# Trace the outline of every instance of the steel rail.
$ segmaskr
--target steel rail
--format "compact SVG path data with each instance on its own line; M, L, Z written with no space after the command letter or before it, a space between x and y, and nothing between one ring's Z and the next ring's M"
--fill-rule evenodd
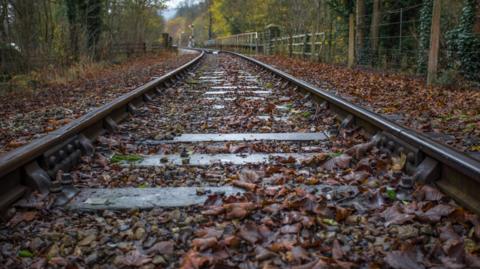
M401 126L381 116L359 106L353 104L346 100L295 77L287 73L258 60L239 53L228 51L224 51L249 61L261 67L318 97L332 105L370 124L378 129L393 135L402 141L418 149L425 155L439 162L441 167L439 169L440 175L436 178L435 183L444 191L465 206L480 214L480 195L477 193L480 189L480 162L464 153L458 151L450 147L433 140L420 133Z
M141 103L144 96L185 71L196 64L204 55L205 51L200 51L200 54L187 63L119 97L108 103L97 108L74 120L68 124L38 139L34 140L28 144L8 152L0 156L0 209L5 209L6 204L11 203L14 198L9 196L15 196L17 199L20 194L10 194L8 188L18 187L25 184L25 172L21 170L23 166L35 161L39 158L46 152L63 143L74 136L79 134L97 125L103 128L102 122L108 117L120 110L126 113L128 105L136 101ZM22 188L20 192L24 192L26 188Z

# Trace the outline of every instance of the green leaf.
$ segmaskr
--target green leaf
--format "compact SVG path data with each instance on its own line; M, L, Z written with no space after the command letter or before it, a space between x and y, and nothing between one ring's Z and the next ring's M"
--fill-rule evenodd
M115 154L110 158L111 163L115 163L126 162L130 163L133 162L138 162L143 160L143 157L138 155L125 155Z
M28 250L20 250L18 254L19 257L25 257L29 258L34 257L34 254Z
M335 220L326 218L322 220L322 222L328 225L333 226L337 226L338 224Z
M304 112L303 115L303 116L307 118L308 117L312 114L311 113L307 111L308 112Z
M143 188L141 189L145 188L148 188L149 186L149 184L147 183L143 183L141 184L136 188Z
M394 200L396 200L397 192L396 194L395 189L387 187L387 189L386 193L389 199Z
M329 157L332 158L338 157L342 155L344 153L340 152L332 152L328 153Z

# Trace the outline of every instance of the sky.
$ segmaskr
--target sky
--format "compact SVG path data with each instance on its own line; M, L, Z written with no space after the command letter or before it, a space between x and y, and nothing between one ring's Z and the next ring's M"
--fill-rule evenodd
M163 14L164 18L168 20L174 17L176 12L176 8L182 0L168 0L166 4L167 5L167 9L162 11L162 16Z
M178 6L178 4L183 0L170 0L167 2L167 6L170 10L170 8L174 8Z

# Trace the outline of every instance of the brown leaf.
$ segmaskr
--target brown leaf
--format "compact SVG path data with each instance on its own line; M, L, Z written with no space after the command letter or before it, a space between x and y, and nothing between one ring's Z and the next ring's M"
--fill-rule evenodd
M152 254L171 255L174 253L174 248L175 242L171 240L167 241L162 241L155 244L147 250L147 254L151 255Z
M201 268L201 267L211 263L213 259L210 257L203 256L199 253L193 250L190 250L183 258L182 264L181 264L180 268L183 269L197 269Z
M256 184L252 183L244 182L245 181L234 180L233 182L232 180L232 185L233 185L240 188L244 189L248 191L255 191L256 187Z
M349 216L351 215L352 211L353 210L345 208L338 206L335 208L336 210L335 218L337 222L341 221L345 219Z
M303 265L297 266L293 266L292 269L329 269L333 267L326 262L321 259L317 259L317 260L311 262Z
M62 257L53 257L48 260L48 264L52 265L61 266L59 267L64 267L68 265L68 261Z
M341 260L345 254L340 245L339 241L336 238L333 242L332 253L332 257L336 260Z
M303 161L302 160L302 165L317 165L323 163L329 156L328 154L324 153L318 153L320 154L316 154L311 158L307 159Z
M241 219L245 218L248 214L249 212L244 208L239 207L235 207L226 214L226 218L229 219Z
M206 210L202 211L201 214L211 216L216 216L224 213L225 211L224 207L222 206L213 206L211 207L210 207Z
M261 235L259 234L258 229L256 224L252 222L248 222L240 228L240 230L238 234L241 238L251 243L252 244L254 244L261 239Z
M24 222L29 222L37 218L38 216L38 212L34 211L28 211L26 212L17 212L14 216L14 217L10 219L7 225L10 227L14 227L15 226L21 222L26 221Z
M392 157L392 170L395 171L401 171L405 165L406 161L406 156L403 152L399 157Z
M382 212L381 215L385 220L385 227L386 227L392 224L396 224L400 225L405 223L414 219L414 216L409 214L402 213L399 209L397 204L395 204Z
M243 150L244 149L248 148L248 145L246 144L234 145L230 144L228 147L228 151L231 153L237 153Z
M364 143L356 145L345 151L345 154L347 154L354 157L358 160L360 159L373 148L374 144L373 142L368 142Z
M79 242L78 243L79 246L86 246L91 244L91 242L92 242L96 239L96 235L94 234L90 234L88 235Z
M198 238L193 240L192 242L192 246L196 249L200 251L204 251L203 250L216 247L218 244L218 242L216 238L215 237L212 237L208 238Z
M347 181L357 182L360 182L366 179L370 176L370 173L362 170L363 171L353 171L349 174L343 177Z
M196 237L204 237L202 238L214 237L218 239L223 235L223 231L215 228L209 227L207 227L196 231L195 234Z
M390 266L393 268L398 269L424 269L425 267L417 262L416 258L415 257L415 253L411 252L412 251L407 252L399 251L392 251L394 252L389 252L385 258L385 262Z
M240 239L236 236L232 235L224 238L224 240L222 240L222 243L226 246L231 248L235 248L239 246L240 244Z
M327 170L341 169L345 169L349 167L352 157L346 154L342 154L342 155L330 159L323 164L322 167Z
M266 107L265 106L264 110L266 113L271 113L276 109L276 105L272 103L268 103Z
M305 249L300 246L296 246L292 248L292 249L289 253L290 255L287 254L287 259L288 259L292 261L297 261L299 262L306 261L310 260L309 254ZM290 256L290 259L289 258Z
M441 220L441 218L449 215L456 210L453 206L452 206L444 204L440 204L430 209L425 212L418 212L417 215L418 218L423 221L437 222Z
M224 207L227 211L227 216L226 214L227 219L242 219L246 217L249 213L255 206L253 203L247 202L245 203L235 203L225 204Z
M248 169L242 169L240 173L239 174L239 178L241 181L248 182L255 182L259 180L260 178L260 176L256 171Z
M276 256L272 251L270 251L263 247L258 245L258 246L255 247L255 260L260 261L262 261L270 259Z
M435 188L428 185L424 185L412 195L419 201L437 201L441 200L444 196L440 191Z
M290 233L293 234L297 233L301 230L302 226L300 223L296 223L298 224L290 225L284 225L280 230L281 233L288 234Z
M150 262L151 262L151 258L147 256L142 254L138 251L136 250L132 250L134 251L130 251L127 255L123 256L117 256L115 259L114 263L118 265L129 266L134 266L138 267Z

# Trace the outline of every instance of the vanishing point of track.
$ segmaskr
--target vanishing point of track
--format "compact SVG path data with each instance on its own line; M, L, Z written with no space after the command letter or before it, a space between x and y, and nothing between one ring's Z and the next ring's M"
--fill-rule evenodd
M62 254L88 257L75 262L84 266L113 262L115 266L135 266L150 263L169 268L179 267L181 263L220 264L226 269L241 265L251 269L269 262L279 267L288 267L310 261L320 263L323 244L344 245L343 252L356 251L350 258L336 253L336 259L355 264L371 264L381 258L381 254L361 250L367 242L354 233L362 230L361 219L351 220L350 215L378 218L379 212L396 201L415 202L418 197L413 191L417 183L434 185L469 210L480 213L480 199L476 192L480 186L480 162L323 91L253 59L233 53L202 52L198 57L180 68L133 91L34 142L0 157L0 204L5 214L42 209L48 211L37 225L13 228L32 237L39 232L54 232L45 223L54 223L66 232L58 219L84 231L72 237L83 239ZM95 254L88 248L100 235L105 233L100 254ZM334 227L346 219L349 232ZM0 233L0 239L5 239L10 228L4 228ZM377 238L390 230L379 228ZM25 248L20 241L8 247ZM236 248L236 255L224 254L231 248ZM4 258L4 264L16 265L14 261ZM301 211L303 216L296 215L293 209ZM427 214L416 218L434 218ZM210 253L206 260L200 253Z

